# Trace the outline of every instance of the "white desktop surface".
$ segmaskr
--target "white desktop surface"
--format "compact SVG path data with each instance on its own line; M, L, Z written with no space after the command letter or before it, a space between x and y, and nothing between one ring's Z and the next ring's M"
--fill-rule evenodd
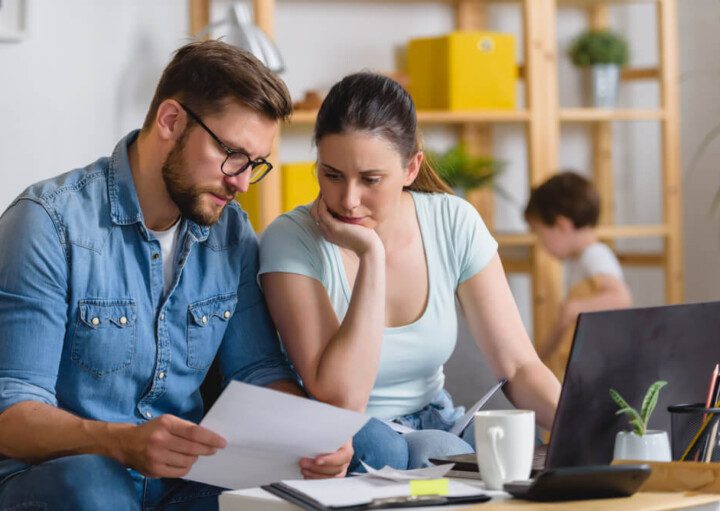
M219 511L297 511L301 508L269 493L259 487L249 489L225 492L219 496ZM714 502L684 507L671 506L654 508L654 511L672 510L709 511L720 511L720 495L716 495L718 499ZM456 510L481 509L485 504L476 504L453 506L413 507L408 509L420 511L439 510ZM604 510L613 510L617 508L618 502L613 499L607 499L607 507L594 507L595 511ZM529 505L534 506L539 510L554 508L553 503L538 503ZM496 497L490 502L498 503L504 500L510 505L512 501L508 494L507 498ZM513 505L507 508L512 509Z
M220 511L297 511L303 509L259 488L252 488L250 489L240 490L224 492L219 498L219 507ZM456 506L446 505L441 506L423 507L412 507L407 509L420 511L437 510L445 510L449 511L467 509L473 505L460 505ZM716 509L704 509L700 511L720 511L720 506Z

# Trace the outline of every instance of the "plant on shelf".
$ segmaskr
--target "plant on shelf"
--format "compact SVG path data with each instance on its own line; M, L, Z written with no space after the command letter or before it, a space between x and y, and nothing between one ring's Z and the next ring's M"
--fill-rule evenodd
M503 162L487 156L474 156L469 153L465 145L460 143L441 153L426 150L426 155L437 172L458 194L463 195L470 190L491 185L494 179L504 166Z
M620 74L619 69L627 64L629 56L628 45L624 37L618 33L608 30L591 30L583 33L573 41L568 52L571 61L578 67L591 67L593 98L595 107L615 107Z
M639 411L629 405L625 399L614 389L609 390L610 396L620 409L616 413L616 415L626 414L630 415L630 423L633 429L632 431L619 431L616 435L613 459L625 459L655 461L670 461L671 457L669 441L666 430L648 430L648 422L657 404L660 390L668 383L661 380L653 383L648 389L644 397Z
M619 66L623 66L627 64L629 55L627 42L622 35L609 30L591 30L584 33L574 40L569 50L569 55L574 65L581 67L602 64L613 64Z
M630 423L633 427L634 432L639 436L643 436L647 431L647 426L650 416L656 407L660 391L668 382L660 380L653 383L649 388L643 400L640 412L630 406L615 389L609 389L610 396L620 409L615 413L618 415L625 413L631 416Z

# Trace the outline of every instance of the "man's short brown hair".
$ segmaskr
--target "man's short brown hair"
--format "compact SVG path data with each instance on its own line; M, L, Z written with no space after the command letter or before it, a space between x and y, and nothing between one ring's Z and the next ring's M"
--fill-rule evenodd
M600 209L600 201L598 193L591 181L574 172L567 171L555 175L536 188L532 190L527 206L524 213L526 221L540 221L543 225L554 226L558 216L562 216L571 220L575 228L594 227L598 224Z
M273 120L286 120L292 112L292 102L286 86L283 81L252 55L224 42L213 40L190 43L178 49L173 58L163 72L142 128L147 131L153 123L160 105L165 99L173 98L185 104L200 116L219 113L227 100L235 100Z

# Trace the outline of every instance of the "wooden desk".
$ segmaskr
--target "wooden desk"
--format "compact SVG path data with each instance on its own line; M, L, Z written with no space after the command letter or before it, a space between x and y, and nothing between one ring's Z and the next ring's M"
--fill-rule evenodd
M623 498L575 501L560 503L543 503L523 501L512 499L491 502L474 506L466 509L476 511L603 511L607 510L620 511L666 511L692 509L713 510L720 510L720 495L701 494L663 493L637 493L631 497Z

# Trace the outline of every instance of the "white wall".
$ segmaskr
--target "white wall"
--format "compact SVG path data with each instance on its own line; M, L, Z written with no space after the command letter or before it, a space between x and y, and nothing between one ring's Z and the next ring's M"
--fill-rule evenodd
M141 0L71 0L59 2L47 0L30 0L29 35L19 43L0 44L0 176L4 185L0 188L0 208L4 209L14 197L32 182L84 165L111 151L119 138L141 123L159 77L172 51L186 40L188 21L186 3L170 0L145 1Z
M28 184L89 162L110 152L119 138L142 121L157 80L172 51L187 40L187 2L175 0L66 0L62 2L30 0L30 34L18 44L0 44L0 178L0 210ZM428 0L395 3L376 1L278 0L276 27L277 40L289 67L283 76L297 100L308 87L325 91L342 75L359 69L392 70L401 46L411 37L444 33L452 27L453 15L447 3ZM720 121L720 29L720 4L715 0L692 0L693 9L680 9L680 40L683 162L685 166L705 135ZM711 200L720 183L714 164L720 154L720 140L712 144L691 174L685 177L685 248L688 301L717 299L719 286L720 242L716 217L711 214ZM615 161L618 187L616 213L620 222L659 222L658 128L651 123L630 123L617 126ZM496 152L510 165L501 183L516 199L498 202L498 227L523 230L520 211L526 196L524 141L520 125L496 127ZM652 4L612 8L613 25L631 37L634 65L653 65L658 59L654 48L655 26ZM583 126L564 126L560 166L589 169L587 131ZM633 270L628 275L641 304L662 303L662 280L657 270ZM285 131L280 155L284 159L313 159L308 128L292 128ZM561 103L566 106L580 105L578 73L561 57ZM585 23L583 12L563 9L560 14L558 33L561 52ZM622 89L622 104L651 107L657 104L657 87L639 83ZM493 6L490 16L495 29L519 33L520 20L517 6ZM527 277L511 279L527 323L529 310ZM429 143L440 149L453 141L450 130L435 128L425 135ZM227 0L214 0L213 19L221 17L229 4Z
M717 300L720 296L720 232L718 218L720 214L720 203L713 205L715 195L720 189L720 138L717 133L720 120L720 3L716 0L693 0L691 9L682 9L680 19L681 77L681 106L682 112L681 133L684 168L684 229L686 297L688 301ZM706 150L699 152L703 142L710 135ZM693 160L697 161L691 168Z

